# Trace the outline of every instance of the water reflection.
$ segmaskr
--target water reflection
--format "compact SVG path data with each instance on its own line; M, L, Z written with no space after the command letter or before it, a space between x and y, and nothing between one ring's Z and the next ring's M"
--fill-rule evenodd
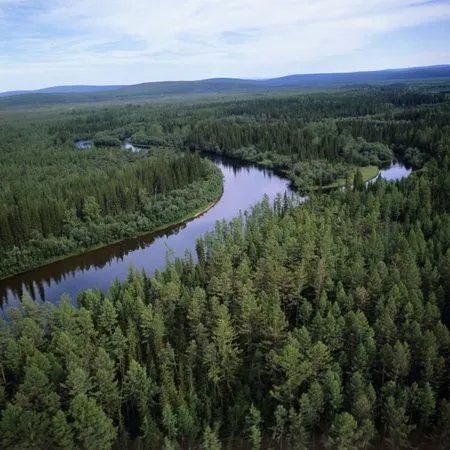
M138 249L144 249L150 245L154 240L161 237L166 238L173 234L177 233L185 228L187 224L184 224L168 228L159 232L134 238L128 239L112 245L63 260L26 272L22 274L0 282L0 299L9 301L11 295L17 298L21 298L25 292L33 299L37 301L46 301L46 290L51 287L53 283L59 284L67 280L92 269L103 269L107 268L111 265L111 261L123 261L127 254Z
M75 141L75 146L80 149L88 149L92 147L93 145L93 141L84 139L83 140L79 140ZM130 139L125 139L121 145L121 148L135 152L143 150L142 148L139 148L133 145L129 140Z
M37 301L58 302L62 294L67 293L74 300L80 290L88 288L99 288L105 291L116 277L122 280L126 277L130 265L151 273L156 269L164 267L168 248L173 256L183 256L186 250L194 252L197 238L212 230L216 221L222 219L230 220L238 214L261 200L266 193L272 201L278 194L289 192L288 181L267 170L263 170L249 164L241 164L237 160L215 157L213 160L224 174L224 192L219 202L205 214L184 224L166 229L158 233L131 239L75 257L70 258L0 281L0 299L8 306L19 305L19 299L26 293Z
M271 201L279 194L290 193L289 182L271 171L258 168L250 164L243 164L237 160L214 156L209 156L224 174L224 192L219 202L205 214L182 225L171 227L160 232L126 240L79 256L73 257L0 281L0 299L6 307L19 305L20 298L26 293L37 301L48 301L56 303L65 292L74 300L79 291L89 288L99 288L105 292L115 278L122 280L127 276L130 265L151 272L164 267L168 248L173 256L183 256L187 250L195 253L195 243L197 238L212 230L216 221L222 219L229 220L261 200L266 193ZM380 176L388 180L395 180L409 175L412 171L396 161L391 166L380 171Z
M90 140L77 140L75 144L77 148L83 149L87 149L92 147L92 141Z
M413 169L408 168L398 161L394 161L389 167L380 170L380 177L389 181L399 180L410 175Z

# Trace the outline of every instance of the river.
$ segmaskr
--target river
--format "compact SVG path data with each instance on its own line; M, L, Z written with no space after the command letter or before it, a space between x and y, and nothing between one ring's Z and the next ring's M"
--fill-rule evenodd
M212 159L224 175L224 192L218 203L204 214L182 225L169 228L160 232L126 240L106 247L44 266L0 281L0 298L3 308L19 305L22 295L27 294L37 301L57 303L65 292L74 301L81 290L89 288L98 288L105 291L115 278L122 280L126 277L130 266L140 269L145 269L149 274L164 267L168 253L170 248L170 257L183 256L186 251L194 252L197 238L212 230L216 221L222 219L229 220L261 200L266 193L271 201L279 194L290 193L289 182L270 171L236 161L217 157ZM380 171L380 177L390 180L395 180L408 175L411 171L396 161L389 167Z
M26 293L38 301L58 302L63 293L68 293L73 300L79 291L88 288L99 288L105 291L116 277L122 280L126 277L130 264L139 269L144 269L150 273L156 269L164 267L167 253L170 248L173 256L182 256L186 250L194 251L197 238L212 230L216 221L220 219L230 220L238 214L261 200L266 193L272 201L278 193L290 192L289 182L270 171L220 158L212 158L224 175L224 192L218 203L204 214L180 226L173 227L161 232L127 240L78 256L65 259L4 280L0 282L0 298L10 306L17 306L22 295Z

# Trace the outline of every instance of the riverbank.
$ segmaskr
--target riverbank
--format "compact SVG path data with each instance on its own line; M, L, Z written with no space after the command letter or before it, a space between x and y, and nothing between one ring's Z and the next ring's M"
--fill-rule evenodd
M412 168L405 166L403 162L396 157L390 161L384 163L381 167L374 165L363 166L349 165L348 169L350 176L348 180L342 177L331 184L324 186L315 186L311 187L307 190L302 190L294 183L289 170L273 167L273 165L263 161L255 161L231 154L232 155L220 155L214 151L204 150L197 150L202 155L206 155L214 160L214 158L225 159L240 167L254 167L263 170L269 170L274 174L286 180L290 183L290 187L299 194L307 195L309 191L311 193L320 191L325 192L345 187L348 181L352 185L356 170L360 170L362 177L362 182L366 185L375 181L380 177L389 181L398 180L408 176L412 173ZM419 174L420 170L415 172Z
M356 167L355 165L354 170L359 169L361 172L363 178L363 182L367 183L376 179L380 173L380 169L376 166L370 166ZM341 178L333 183L325 186L314 186L308 190L312 192L316 192L320 190L327 191L344 187L347 183L347 179ZM354 172L349 180L350 184L353 184Z
M0 282L0 298L5 302L19 301L24 293L43 301L57 301L63 293L68 293L73 299L81 289L96 287L106 289L115 278L125 279L130 265L151 272L164 266L168 247L172 250L174 255L182 256L187 249L195 255L195 243L197 238L212 230L216 221L223 219L230 220L256 203L267 193L272 201L278 193L289 192L289 181L275 171L268 172L253 164L234 158L212 155L212 160L222 177L215 198L190 210L188 214L178 216L176 221L160 225L149 232L138 233L103 244L85 248L58 258L48 259L48 264L37 264L35 269L28 269L7 277ZM411 172L396 161L390 166L382 169L375 175L388 179L399 179ZM208 192L212 193L217 188L213 186Z
M177 214L177 219L153 229L153 233L135 233L126 238L113 241L106 245L90 246L85 253L80 250L59 258L48 259L49 264L36 264L36 269L17 271L17 276L10 276L0 282L0 300L6 305L16 305L25 294L38 301L57 302L65 292L74 300L81 290L91 288L107 289L114 279L125 279L130 265L150 273L165 266L168 248L176 257L181 257L189 250L195 259L196 242L198 238L213 230L217 220L231 220L242 212L247 210L267 195L271 202L280 194L290 193L289 184L286 179L249 165L240 164L227 158L216 158L209 162L215 165L215 173L220 174L220 181L204 187L197 197L197 205L184 214ZM209 201L200 201L209 197Z
M22 275L48 265L68 260L75 257L88 254L120 243L129 240L145 236L152 236L167 230L168 232L172 229L187 223L203 215L216 205L220 200L223 194L223 188L222 190L216 199L205 207L205 206L198 208L191 213L183 216L179 220L168 223L150 231L144 231L140 233L120 239L106 243L103 243L86 248L81 248L78 250L62 256L46 260L44 263L34 266L28 268L6 276L7 277L0 277L0 281L7 281L19 275Z
M99 216L96 222L87 221L83 222L78 220L76 225L65 234L58 237L36 237L30 240L21 248L16 247L1 255L0 274L0 280L4 281L45 266L104 248L126 240L142 236L155 234L182 224L199 216L216 204L221 198L223 191L223 175L219 168L209 161L202 161L208 169L205 178L197 180L183 189L175 189L159 197L148 198L139 211L131 211L115 217L109 216Z
M288 179L293 189L297 190L298 193L305 194L308 192L326 191L344 187L347 182L347 178L341 178L330 184L322 186L317 185L308 187L308 190L302 190L295 184L294 179L291 174L291 170L280 168L275 166L272 161L265 160L261 161L246 158L245 156L239 156L231 154L222 155L211 150L199 150L200 154L204 154L214 157L228 158L237 162L243 165L255 166L263 170L269 170L279 176ZM351 174L349 182L353 184L353 178L356 170L360 169L363 178L363 182L367 183L377 178L381 172L381 169L377 166L373 165L363 166L358 166L348 165L348 170Z

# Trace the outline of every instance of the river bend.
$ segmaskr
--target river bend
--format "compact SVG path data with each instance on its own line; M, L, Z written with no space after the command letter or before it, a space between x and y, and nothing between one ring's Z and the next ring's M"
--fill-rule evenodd
M65 292L74 301L81 290L89 288L99 288L105 292L114 279L124 280L127 275L130 266L140 269L145 269L149 274L164 267L169 249L171 257L183 256L186 251L194 252L196 240L207 232L212 231L217 220L224 219L228 221L261 200L265 194L272 200L279 194L290 193L289 182L270 171L232 160L217 157L212 159L224 175L224 192L218 203L205 213L181 225L156 233L134 238L77 256L68 258L0 281L0 300L4 308L18 306L23 295L27 294L37 301L57 303ZM381 171L380 176L389 180L395 180L408 175L411 171L399 163L394 163L388 168Z

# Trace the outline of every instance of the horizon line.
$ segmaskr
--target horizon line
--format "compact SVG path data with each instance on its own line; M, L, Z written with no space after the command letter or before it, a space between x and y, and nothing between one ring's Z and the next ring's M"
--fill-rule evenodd
M11 93L17 93L17 95L31 93L39 93L44 90L48 89L67 88L93 88L97 87L102 88L115 88L119 89L127 87L137 86L146 84L171 83L178 83L201 82L216 80L256 81L267 81L281 79L296 76L314 76L329 75L360 74L389 72L413 70L418 69L426 69L450 67L450 63L445 63L432 65L416 66L400 67L384 69L364 70L344 71L303 72L291 73L274 77L268 77L260 78L256 77L250 78L220 76L216 77L192 79L166 80L162 80L144 81L136 83L126 84L100 84L96 83L90 84L89 83L75 84L70 83L57 85L51 85L35 89L17 89L0 91L0 95Z

